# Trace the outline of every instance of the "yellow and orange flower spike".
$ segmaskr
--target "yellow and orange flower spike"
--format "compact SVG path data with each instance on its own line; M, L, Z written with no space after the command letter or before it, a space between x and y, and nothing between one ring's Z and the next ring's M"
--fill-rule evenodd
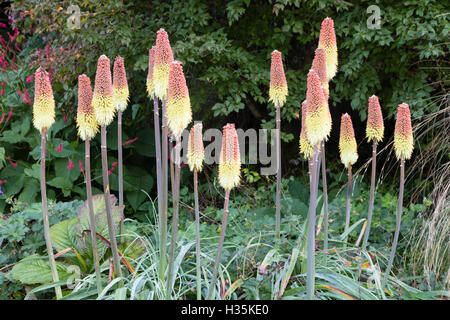
M151 98L155 97L153 76L155 59L156 46L153 46L149 51L148 73L146 84L147 92L150 98Z
M288 93L288 88L284 70L281 53L280 51L274 50L271 56L271 69L270 74L271 78L270 80L269 97L269 101L272 101L276 107L281 107L285 104Z
M312 146L307 138L305 121L307 110L307 104L306 100L302 103L301 122L301 130L299 143L300 149L300 154L303 154L304 158L308 159L312 156L313 152L313 146Z
M334 28L334 23L332 19L328 17L322 21L319 39L319 43L318 48L323 48L326 53L326 68L328 81L330 81L335 75L337 71L338 61L338 54L336 38Z
M394 148L396 153L397 159L401 160L410 159L413 151L414 145L414 141L412 132L411 117L409 108L409 104L403 103L398 106L397 118L395 126L394 139Z
M122 57L119 56L115 58L113 70L113 87L114 103L117 111L125 111L129 98L129 91L124 61Z
M98 131L98 123L95 117L94 112L92 105L92 101L93 93L90 78L84 74L83 74L78 77L78 107L77 112L76 123L78 131L78 134L82 140L93 139Z
M315 50L315 54L312 65L311 69L315 71L318 75L320 79L321 85L325 90L326 94L326 99L328 99L329 92L329 88L327 75L326 54L325 50L323 48L319 48Z
M114 98L111 75L110 65L110 61L104 54L98 60L97 68L96 72L94 92L92 102L93 107L95 116L99 125L104 126L108 126L113 120L115 113Z
M353 165L358 159L357 149L357 145L354 133L351 117L347 113L342 115L341 120L339 147L341 161L347 169L349 165Z
M368 114L366 130L366 136L369 142L373 140L382 141L384 134L384 125L382 113L380 104L377 96L373 95L374 96L369 97L368 106Z
M323 140L327 140L331 130L331 118L326 99L325 100L324 90L321 86L319 77L314 70L310 70L307 79L307 109L305 121L307 138L312 146L315 146Z
M53 95L52 87L50 82L48 74L43 68L39 67L35 73L35 92L33 108L33 126L37 129L42 133L44 129L49 129L55 120L55 103Z
M188 148L186 156L187 156L187 162L189 166L191 171L195 170L200 172L202 169L204 158L204 149L202 131L202 122L196 122L190 131L188 143Z
M166 98L168 93L169 79L169 74L171 65L173 61L173 55L168 36L167 32L162 28L156 32L157 34L154 64L153 71L153 76L154 92L157 97L162 100Z
M177 61L172 61L169 76L169 83L167 99L167 109L166 114L168 126L172 134L177 138L192 120L192 114L189 94L185 79L181 62Z
M237 133L234 124L228 124L223 127L222 145L219 163L219 182L222 187L226 190L230 190L238 185L240 181L240 171L241 165L239 145Z

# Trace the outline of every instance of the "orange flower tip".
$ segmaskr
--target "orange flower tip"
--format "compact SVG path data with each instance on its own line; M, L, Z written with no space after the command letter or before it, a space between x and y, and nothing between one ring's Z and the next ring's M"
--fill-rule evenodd
M202 131L202 122L196 122L190 131L188 143L187 158L187 162L189 166L191 171L202 171L202 167L204 159L204 151Z
M219 182L222 187L226 190L230 190L238 185L240 180L240 172L241 164L239 146L238 138L236 130L234 124L228 124L223 128L222 145L219 164Z
M153 73L154 69L155 56L156 46L152 46L152 47L149 51L149 55L148 72L146 86L149 97L152 98L155 96L154 89Z
M40 66L35 73L35 92L33 108L33 126L37 129L42 133L45 129L49 129L55 120L55 103L53 95L53 92L48 73Z
M281 107L285 104L288 93L288 88L286 79L283 65L281 52L277 50L274 50L271 55L270 85L269 92L269 101L273 102L276 107Z
M337 49L336 38L334 28L334 21L328 17L322 21L319 39L319 43L318 47L324 49L326 53L326 57L327 77L329 81L334 77L337 71L338 61L338 54Z
M113 87L114 103L117 111L125 111L129 98L129 90L127 80L124 59L119 56L115 58L113 70Z
M155 52L155 58L153 72L153 78L154 92L157 97L162 100L166 98L167 96L170 66L173 60L173 55L168 36L167 32L162 28L157 31L156 47Z
M341 116L341 123L339 145L340 155L341 161L344 165L347 168L352 165L356 162L358 158L357 149L357 145L352 124L351 117L346 113Z
M397 117L395 126L394 137L394 147L396 154L397 159L402 160L410 159L414 148L414 140L412 132L411 117L409 108L409 104L403 103L398 106Z
M327 74L326 57L326 53L324 49L322 48L316 48L315 53L311 69L315 71L319 76L322 85L328 92L328 81Z
M314 70L310 70L307 79L307 95L306 93L307 109L305 123L307 130L307 137L311 145L314 146L327 139L331 131L331 116L328 108L328 104L325 98L324 91L321 86L319 75Z
M78 77L78 105L76 121L77 129L78 134L82 140L93 139L98 131L98 123L95 117L93 108L92 107L92 101L93 93L91 85L90 78L84 74L83 74Z
M92 104L94 111L95 116L99 125L106 126L110 124L113 120L115 114L114 95L112 82L111 75L110 65L110 61L105 55L101 55L98 60Z
M192 113L188 89L184 75L182 65L182 63L178 61L173 61L170 66L167 100L167 107L166 114L168 127L175 137L179 136L182 132L192 120Z
M379 101L377 96L373 95L368 99L368 113L366 131L366 136L369 142L373 140L382 141L384 134L384 125L383 118Z

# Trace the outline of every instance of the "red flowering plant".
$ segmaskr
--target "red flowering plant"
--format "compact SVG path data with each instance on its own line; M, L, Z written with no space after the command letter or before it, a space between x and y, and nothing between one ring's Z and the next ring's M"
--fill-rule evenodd
M35 72L40 66L47 71L54 90L56 105L56 121L49 131L49 137L47 149L47 162L50 169L48 177L49 186L55 188L49 190L49 196L54 198L58 196L69 197L73 191L82 195L84 188L78 188L76 182L82 176L79 170L71 170L73 164L83 159L83 153L78 151L78 144L72 142L74 136L70 130L61 131L73 123L76 109L71 106L69 96L63 106L61 98L61 91L70 92L61 85L55 74L54 64L62 63L56 57L63 59L61 52L55 52L40 38L42 49L36 49L36 42L33 49L22 31L15 24L11 16L8 22L0 24L0 178L2 182L0 198L0 212L8 212L7 204L12 202L7 200L12 199L24 202L31 202L39 200L39 165L34 162L40 158L40 142L32 127L32 107L35 96Z

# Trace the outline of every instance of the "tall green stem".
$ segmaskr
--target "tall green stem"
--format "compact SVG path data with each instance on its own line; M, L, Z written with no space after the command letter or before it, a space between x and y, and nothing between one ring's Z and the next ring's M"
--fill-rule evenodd
M175 189L175 176L174 161L169 161L170 171L171 188L172 192L172 204L174 207L174 203L175 197L174 199ZM174 150L173 143L172 143L169 138L169 154L172 155L173 155L173 148Z
M167 100L165 98L162 102L162 203L163 205L162 210L161 237L162 241L160 243L160 256L159 275L163 282L167 263L166 255L167 245L167 224L168 202L168 131L166 113L166 105Z
M326 172L325 151L325 141L322 141L321 145L322 159L322 171L323 193L324 215L324 250L327 251L328 249L328 203L327 182Z
M168 286L167 289L167 298L169 298L174 282L175 275L173 274L175 254L175 250L177 246L178 223L179 217L179 197L180 179L181 159L180 161L181 143L181 135L176 138L175 154L175 177L174 175L175 183L173 193L173 203L174 207L173 209L172 226L171 241L170 245L169 262Z
M41 131L41 156L40 177L41 189L42 209L44 228L44 234L51 270L53 282L59 282L59 278L57 270L56 263L53 252L52 241L51 241L49 221L48 214L47 197L46 190L45 167L46 149L46 144L47 130L46 128ZM57 299L62 299L62 294L61 288L58 284L55 289Z
M374 205L375 186L376 170L376 164L377 144L377 140L373 139L372 161L371 180L370 195L368 212L367 227L364 237L363 246L362 244L362 249L365 250L367 245L370 232L371 223Z
M95 218L94 214L92 193L91 180L90 155L90 140L86 138L85 145L85 174L86 184L87 198L89 209L89 218L90 222L91 238L94 262L96 275L98 296L102 291L101 273L100 268L98 256L98 252L96 234Z
M280 111L280 107L276 104L276 125L277 155L277 176L276 199L276 238L277 246L279 245L280 241L281 207L280 203L281 201L281 150L280 127L281 122Z
M101 146L102 166L102 170L104 191L104 195L108 227L109 234L114 265L114 267L117 273L118 277L121 277L122 275L120 267L120 262L118 252L116 237L116 232L113 219L110 198L110 190L108 173L107 150L106 126L101 126Z
M122 206L124 202L123 197L123 165L122 144L122 112L120 109L118 112L118 174L119 196L119 206ZM120 221L120 230L119 234L122 235L124 231L124 217L123 215ZM120 237L121 241L124 241L123 237Z
M163 225L163 189L161 158L161 138L159 117L159 113L158 98L154 96L154 124L155 138L156 160L156 166L157 186L158 208L158 215L159 237L159 252L161 253L163 250L163 231L162 233ZM161 264L159 271L164 274ZM162 256L160 256L160 261L161 263ZM160 279L164 279L161 276Z
M347 189L346 208L346 214L345 227L344 232L347 231L350 225L350 220L351 204L352 184L352 168L350 164L348 166L348 178ZM348 235L347 235L344 240L345 244L343 245L346 246Z
M194 177L194 196L195 208L196 230L196 257L197 279L197 300L201 300L201 259L200 254L201 256L200 239L200 221L199 210L198 187L198 174L196 169L195 168L193 173Z
M384 288L387 282L388 277L393 264L393 261L395 257L396 249L398 241L401 223L402 208L403 204L404 183L405 169L404 170L405 164L405 160L402 159L400 165L400 186L398 202L397 210L396 227L393 244L392 245L390 256L387 269L386 268L385 275L383 281L382 288Z
M308 217L308 224L307 247L307 285L306 283L307 299L312 300L314 296L315 276L315 231L316 211L318 171L317 172L318 160L318 152L319 144L314 146L312 161L312 177L310 185L310 201Z
M225 197L223 215L222 219L221 232L219 242L218 250L216 256L213 273L209 287L208 294L206 300L210 300L214 291L220 260L223 247L226 230L228 213L229 200L230 190L225 190Z

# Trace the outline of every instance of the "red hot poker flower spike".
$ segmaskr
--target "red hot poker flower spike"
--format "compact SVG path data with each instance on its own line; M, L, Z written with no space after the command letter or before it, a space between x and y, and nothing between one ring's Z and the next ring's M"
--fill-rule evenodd
M384 125L383 118L379 101L377 96L373 95L373 96L369 97L368 106L368 114L366 132L366 136L369 142L374 139L377 141L382 141L384 133Z
M329 81L334 77L337 71L338 61L338 54L336 38L334 28L334 23L331 18L327 18L322 21L321 27L318 47L325 49L326 53L327 65L327 77Z
M396 153L397 159L401 160L410 159L413 151L414 145L414 141L412 132L411 117L409 108L409 104L403 103L398 106L397 118L395 126L394 139L394 148Z
M269 101L272 101L277 107L281 107L285 104L286 100L286 96L288 95L288 88L284 70L281 53L281 52L276 50L272 52L271 66L271 70L270 74L271 76L269 94Z

